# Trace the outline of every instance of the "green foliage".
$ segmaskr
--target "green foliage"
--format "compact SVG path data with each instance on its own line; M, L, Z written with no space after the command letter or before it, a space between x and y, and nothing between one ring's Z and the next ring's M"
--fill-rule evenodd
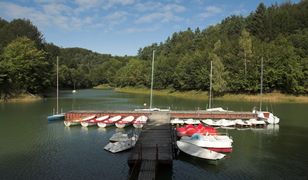
M18 92L22 91L26 91L32 93L39 93L44 91L44 88L49 87L50 83L50 72L48 68L48 64L45 60L46 58L44 52L37 49L34 42L29 39L25 37L20 37L11 42L8 46L4 48L3 55L3 59L1 62L1 66L5 68L6 72L6 75L8 75L12 82L10 86L15 88L11 88Z

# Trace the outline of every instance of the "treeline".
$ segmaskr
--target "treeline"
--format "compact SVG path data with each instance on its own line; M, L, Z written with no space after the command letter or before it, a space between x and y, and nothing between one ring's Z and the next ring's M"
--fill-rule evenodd
M108 84L119 87L129 86L150 87L150 82L152 51L155 50L155 89L170 89L182 91L193 90L208 91L209 87L210 62L213 61L213 89L216 95L223 94L227 92L236 93L258 93L260 88L260 68L262 58L264 63L264 92L278 91L291 94L307 94L308 88L308 0L303 0L296 4L288 2L279 5L275 4L267 7L262 3L248 17L232 16L225 19L220 23L202 30L198 28L194 30L189 28L185 31L177 32L160 44L155 44L139 49L137 57L115 57L110 55L97 53L81 48L62 48L50 43L45 42L43 36L35 26L28 20L16 19L9 22L0 18L0 98L8 98L16 94L26 92L37 94L42 94L56 86L56 56L60 57L59 74L61 88L86 88L101 84Z
M308 1L302 1L297 4L293 4L289 2L278 5L277 4L267 7L262 3L248 17L236 16L232 16L225 19L219 24L207 28L203 30L197 29L193 30L189 28L185 31L175 33L163 43L156 44L140 49L138 54L140 67L146 69L150 65L141 66L151 60L151 54L152 50L156 49L155 80L155 87L161 89L168 88L172 88L176 90L209 90L210 61L213 61L213 88L216 94L222 94L226 92L237 93L258 93L260 89L260 74L261 58L264 62L264 89L266 92L279 91L284 93L299 94L308 93ZM119 85L123 86L143 82L136 79L131 79L126 77ZM125 74L136 73L136 68ZM145 76L144 86L149 86Z
M56 57L59 56L59 76L60 88L88 88L103 83L108 83L113 77L118 66L123 66L129 57L116 57L106 54L101 54L80 48L62 48L50 43L45 42L42 34L29 20L21 19L16 19L9 22L0 18L0 99L6 99L22 93L40 94L42 95L56 87ZM110 63L113 64L116 69L113 70L108 68Z

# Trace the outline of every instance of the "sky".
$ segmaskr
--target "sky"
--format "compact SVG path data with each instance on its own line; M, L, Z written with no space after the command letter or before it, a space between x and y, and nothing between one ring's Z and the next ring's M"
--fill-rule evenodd
M96 52L121 56L128 55L137 55L138 49L152 44L163 42L175 32L184 31L189 27L193 29L198 28L203 29L211 25L215 25L225 18L231 15L240 15L247 16L250 12L254 11L261 1L268 6L275 3L279 4L287 0L266 0L262 1L254 0L158 0L154 1L138 0L0 0L0 17L8 21L18 18L23 18L30 19L43 35L46 41L62 47L79 47L88 49ZM300 0L294 0L291 2L297 2Z

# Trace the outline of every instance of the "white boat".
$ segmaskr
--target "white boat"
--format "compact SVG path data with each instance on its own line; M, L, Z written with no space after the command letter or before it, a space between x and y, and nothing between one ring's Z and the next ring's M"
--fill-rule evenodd
M226 127L235 126L236 123L232 120L220 119L222 120L217 121L217 125L218 124L223 127Z
M177 141L177 145L180 150L192 156L194 156L200 158L211 160L217 160L221 159L225 157L225 154L220 153L203 148L197 146L193 144L181 141Z
M127 126L132 124L132 123L135 118L134 116L128 116L126 117L121 120L116 122L115 124L117 128L123 128Z
M70 127L68 126L78 125L82 122L84 121L88 121L93 119L97 116L95 115L90 115L92 116L88 116L82 119L70 120L68 120L64 121L65 126Z
M174 119L173 119L169 122L173 125L179 124L182 125L184 124L184 120L178 119L180 118L176 118Z
M221 107L216 107L218 108L210 108L206 109L206 111L211 112L232 112L227 110L226 110Z
M97 123L98 126L101 127L105 128L106 127L113 125L123 117L119 115L115 116L114 116L108 119Z
M265 121L263 120L259 120L252 118L253 119L249 119L248 122L249 122L253 125L251 126L262 126L266 125Z
M244 121L240 119L238 119L234 121L236 125L237 126L244 127L248 127L252 125L249 121Z
M106 115L99 117L95 119L92 119L88 121L82 121L80 124L84 127L92 126L97 124L97 123L107 119L109 118L109 115Z
M147 121L148 119L148 117L143 115L141 116L140 116L134 121L133 122L133 126L136 128L142 128Z
M108 140L114 142L125 141L129 140L128 134L122 133L123 132L120 132L113 134L111 138Z
M113 153L115 153L123 151L131 148L135 146L136 143L138 138L137 137L139 136L134 136L128 139L128 140L116 142L111 142L107 144L104 148L104 149Z
M280 120L278 117L273 115L274 114L266 111L262 111L262 102L263 86L263 58L262 56L261 63L261 75L260 82L261 80L260 87L260 93L261 97L260 102L260 107L259 111L255 111L255 109L253 112L257 113L258 118L265 121L266 122L270 124L278 124Z
M191 118L189 119L184 120L185 125L186 124L190 124L195 125L196 124L200 124L200 121L199 120L195 120Z
M189 143L202 147L218 152L232 152L232 144L233 140L228 136L224 135L215 136L211 135L205 135L205 136L198 133L196 133L190 137L186 136L183 136L181 139L182 142L185 142Z
M268 123L271 124L278 124L280 120L278 117L273 115L274 114L266 111L257 111L257 115L259 119L263 120Z
M216 126L216 122L211 119L206 119L201 121L203 122L203 123L210 126Z

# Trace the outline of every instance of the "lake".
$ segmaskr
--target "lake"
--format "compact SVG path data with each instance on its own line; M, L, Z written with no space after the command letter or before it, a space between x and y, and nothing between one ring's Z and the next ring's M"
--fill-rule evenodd
M67 128L62 121L48 122L46 117L52 113L56 103L56 98L48 98L43 100L29 103L0 103L0 179L127 179L129 175L129 168L127 164L128 151L116 154L109 153L103 149L112 135L119 130L114 127L100 129L96 127L83 128L79 126ZM264 102L263 108L274 112L280 119L280 125L260 129L232 130L218 130L222 132L227 132L234 139L233 150L227 158L214 165L201 159L191 157L181 152L173 163L172 172L166 172L166 176L159 178L184 180L191 179L308 179L308 104L274 103ZM149 104L149 96L142 95L118 93L111 90L81 90L74 94L69 91L60 91L60 107L64 112L72 110L131 110L137 108L143 108L144 103ZM172 97L160 97L154 95L153 105L160 108L170 108L174 110L195 110L199 108L204 109L207 105L206 101L191 100ZM236 111L251 111L253 107L259 107L259 102L242 102L214 101L214 105ZM129 127L122 131L131 132L133 128Z

